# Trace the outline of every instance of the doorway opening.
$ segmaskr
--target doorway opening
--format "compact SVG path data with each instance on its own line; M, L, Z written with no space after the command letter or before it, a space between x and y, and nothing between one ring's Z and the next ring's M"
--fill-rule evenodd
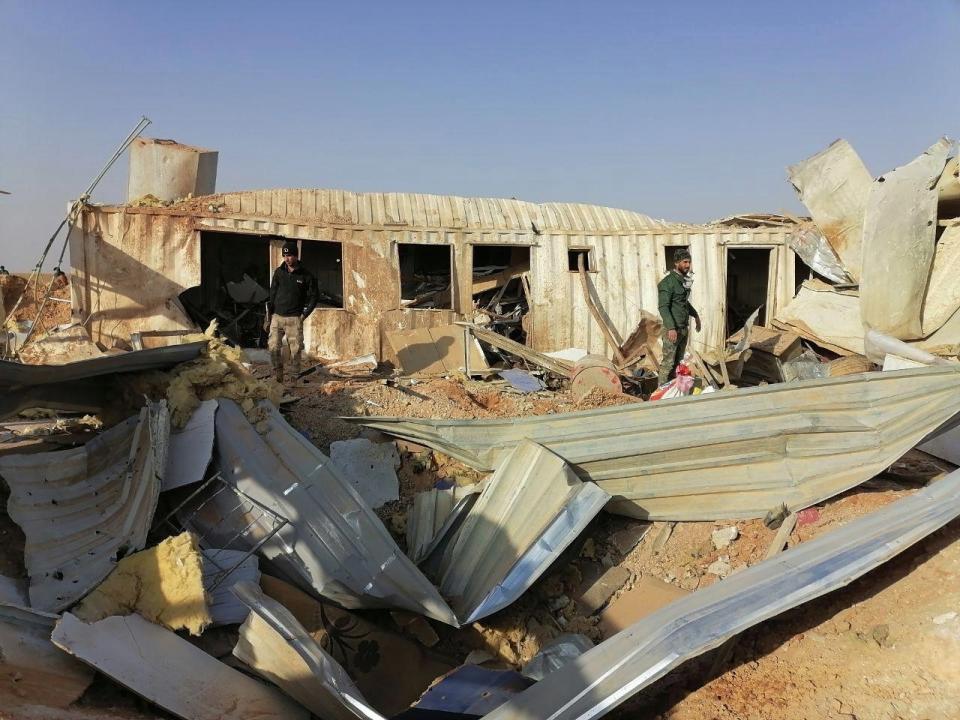
M474 245L472 249L472 296L474 313L488 316L490 329L524 345L527 337L527 317L530 307L529 288L530 246Z
M726 301L726 337L741 328L753 312L759 308L756 324L765 326L766 318L770 269L771 249L727 249Z
M266 301L269 295L270 273L270 243L272 236L242 234L203 230L200 234L200 286L186 290L180 297L190 317L201 327L205 327L216 318L222 334L239 346L251 348L265 346L266 335L262 327L266 314Z

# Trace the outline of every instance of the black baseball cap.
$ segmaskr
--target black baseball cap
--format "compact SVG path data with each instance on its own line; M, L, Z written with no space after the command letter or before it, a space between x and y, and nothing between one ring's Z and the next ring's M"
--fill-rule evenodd
M296 243L291 242L287 242L283 244L282 251L282 255L287 255L298 256L298 249Z

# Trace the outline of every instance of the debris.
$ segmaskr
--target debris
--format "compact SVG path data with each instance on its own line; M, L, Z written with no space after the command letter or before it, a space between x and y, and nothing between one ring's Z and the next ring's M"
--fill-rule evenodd
M364 438L332 442L330 446L330 461L339 471L340 476L351 483L365 503L375 510L389 502L397 500L399 496L399 483L396 472L400 466L400 457L395 445L391 443L374 443Z
M85 624L69 612L62 616L53 632L52 639L57 646L153 703L182 718L193 720L248 720L252 716L262 720L308 720L308 712L273 688L229 667L175 634L136 615L109 617L92 624Z
M933 623L936 625L943 625L948 623L952 621L958 617L958 612L952 611L937 616L933 618Z
M860 281L861 315L864 326L903 340L922 338L924 333L921 323L922 309L933 262L937 229L937 210L938 192L935 186L942 174L953 142L943 138L910 163L879 177L872 186L864 217L863 242L863 263Z
M245 358L242 350L229 346L212 336L216 328L212 325L204 335L187 336L186 340L205 338L208 344L201 358L179 365L169 375L153 378L166 391L166 397L171 409L171 420L174 428L183 428L202 401L214 399L230 399L242 404L248 417L253 423L263 420L255 402L265 399L279 406L283 393L283 386L271 379L259 380L244 366Z
M800 228L788 239L788 245L803 261L807 265L818 274L834 283L843 284L851 283L853 279L844 267L828 241L821 233L809 228Z
M165 403L144 407L139 415L117 425L79 448L31 455L8 455L0 458L0 473L9 487L8 515L25 531L25 559L30 579L30 599L32 608L50 612L62 611L75 603L113 571L118 555L143 549L156 506L166 461L169 424Z
M623 393L623 389L621 381L615 365L604 357L596 355L586 355L578 361L574 367L569 390L575 399L581 400L594 391L615 395Z
M619 368L622 370L635 364L643 357L645 366L655 372L659 367L662 354L662 344L661 340L662 322L659 316L641 309L639 322L633 332L629 335L620 348L620 352L625 359L624 364Z
M406 611L395 611L390 612L392 618L405 635L408 635L426 647L434 647L439 641L439 637L436 632L425 618Z
M585 616L591 615L602 609L613 595L631 579L632 575L630 570L621 566L616 566L608 569L576 599L578 611Z
M864 341L864 329L860 318L861 304L859 295L850 291L841 291L818 280L806 280L795 297L777 314L771 324L776 328L788 330L838 355L865 354Z
M513 355L562 377L571 378L573 365L563 360L557 359L535 351L523 345L477 325L468 323L455 323L459 326L468 328L474 337L493 346L498 349Z
M478 650L472 650L466 657L464 661L464 665L482 665L496 659L488 651L476 649Z
M10 606L5 599L0 608L0 709L5 713L24 705L39 705L48 708L65 708L78 699L92 682L94 675L92 670L60 650L51 643L50 636L57 619L56 615L31 610L26 607Z
M92 623L109 616L137 613L149 621L173 630L185 629L192 635L200 635L212 620L207 608L203 578L203 561L195 535L186 532L177 536L167 538L154 547L133 554L121 559L107 578L84 598L73 610L73 614L83 622Z
M739 529L735 526L731 526L713 531L711 537L712 543L715 549L725 549L735 540L739 537Z
M360 377L367 376L376 371L378 364L375 355L371 354L367 354L350 359L339 361L327 364L322 367L323 372L332 375L344 377Z
M575 658L594 647L594 643L587 637L581 634L565 633L548 642L521 670L522 675L534 680L541 680L547 675L559 669Z
M257 557L244 551L221 549L203 549L202 553L203 557L203 585L209 600L208 608L212 627L227 625L235 625L243 623L249 612L248 608L240 602L232 591L232 586L243 581L259 584L261 576Z
M290 585L269 576L262 576L263 593L288 610L315 642L350 676L360 692L378 710L388 716L401 712L417 699L433 680L453 669L453 665L415 642L397 633L387 631L357 615L326 602L318 601Z
M11 416L25 408L46 408L66 411L99 412L113 399L113 389L105 376L125 376L147 370L165 368L196 358L203 350L205 343L192 344L104 356L99 358L75 362L60 366L24 364L0 360L0 418Z
M517 718L548 717L558 720L602 716L685 661L760 622L852 582L960 515L960 470L914 494L762 562L668 604L549 675L487 716L484 720L513 720Z
M262 286L247 274L245 272L241 282L227 281L226 286L227 292L232 300L241 304L257 304L266 302L270 296L269 291Z
M533 442L523 441L510 453L487 483L452 543L443 554L438 574L438 586L451 603L461 624L468 624L505 607L523 594L600 511L610 497L594 483L582 483L562 459Z
M645 523L641 522L632 524L631 526L615 533L610 537L610 541L622 555L626 555L631 552L636 545L643 539L651 527L651 523Z
M468 717L477 718L485 716L532 685L533 681L514 671L483 668L477 665L468 664L460 667L441 678L406 712L396 716L393 720L414 720L425 717Z
M454 614L428 579L403 554L377 516L329 460L281 417L275 408L265 407L265 433L258 433L233 401L222 400L216 416L217 460L224 477L240 491L290 522L289 536L269 538L259 553L305 586L348 608L379 607L408 609L456 626ZM222 534L232 538L240 528L218 528ZM200 528L205 536L211 528Z
M671 536L676 523L672 521L663 524L660 528L657 535L654 539L652 547L652 552L655 554L660 552L665 546Z
M796 514L797 518L797 525L801 527L817 522L820 517L819 509L816 507L809 507L798 511Z
M466 358L466 347L463 328L457 325L448 325L440 327L400 331L386 332L386 339L396 356L404 375L443 375L459 373L466 373L468 366L471 374L490 370L485 357L478 343L473 338L469 338L470 356Z
M600 328L608 344L612 349L617 365L625 366L625 358L620 349L620 343L614 334L614 330L598 305L598 301L591 295L585 264L586 253L577 253L578 272L584 301L590 313Z
M268 597L254 583L244 582L234 586L233 590L250 611L240 630L239 640L233 651L234 655L266 680L279 687L318 717L333 720L352 720L358 716L376 718L380 716L368 704L345 671L321 646L283 605Z
M53 329L44 337L33 340L19 349L17 355L24 364L56 366L103 357L105 353L91 341L89 334L82 325L72 323L65 326L59 326Z
M876 368L873 362L864 356L858 355L851 355L846 357L842 357L825 363L826 377L838 377L847 375L874 371Z
M604 638L609 638L659 609L678 599L689 595L687 591L649 575L644 575L635 582L631 588L616 598L600 616L600 628Z
M781 371L784 382L792 382L804 380L811 380L838 376L830 374L830 366L822 362L818 356L810 350L805 350L794 358L781 364Z
M798 513L790 513L782 520L777 532L766 553L765 558L769 559L780 553L786 545L790 536L797 524L798 517Z
M208 400L201 403L181 430L171 433L167 464L161 491L168 491L175 488L199 482L203 480L212 458L215 432L215 416L218 405L217 400Z
M536 392L544 389L543 383L538 379L525 370L519 369L510 369L497 372L497 374L504 379L516 390L523 393Z
M732 570L732 567L727 556L722 556L709 565L707 569L707 573L723 578L730 574Z
M545 356L559 360L566 361L572 365L574 364L585 356L589 354L588 351L581 348L566 348L561 350L544 353Z
M613 497L606 510L645 520L724 520L763 517L771 507L784 502L790 510L810 506L867 480L956 414L955 394L960 385L960 365L924 368L904 373L871 373L797 383L770 385L665 402L640 403L570 414L484 420L359 418L364 425L435 449L478 469L496 468L523 437L539 443L577 467L578 475L596 482ZM696 438L697 448L690 449L690 438Z
M865 354L873 363L882 364L887 355L891 354L927 365L933 365L952 366L951 362L935 355L915 345L912 345L869 328L864 335Z
M455 485L448 488L434 488L429 491L417 494L407 516L406 533L408 555L417 565L429 556L441 541L450 533L454 532L476 501L480 488L476 485L463 486Z
M864 218L872 183L872 177L857 153L846 140L840 139L821 152L795 165L788 168L788 177L819 228L842 261L845 268L856 281L860 279Z
M921 326L924 338L942 328L960 307L960 285L955 281L960 273L960 224L953 224L943 229L942 233L936 241L932 266L927 285L922 309Z

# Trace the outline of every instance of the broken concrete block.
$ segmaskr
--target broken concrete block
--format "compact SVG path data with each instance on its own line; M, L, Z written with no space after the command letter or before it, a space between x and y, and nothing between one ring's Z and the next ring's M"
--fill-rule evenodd
M722 556L708 566L707 571L710 574L723 578L730 574L732 570L732 567L727 556Z
M372 443L369 439L360 438L333 442L330 447L330 460L341 471L341 475L355 487L363 499L371 508L376 509L389 502L397 500L399 496L399 483L396 472L400 465L399 453L392 443Z
M621 554L626 555L642 540L651 527L651 523L640 523L619 531L613 534L610 539L611 542Z
M631 579L631 571L620 566L610 568L577 599L577 605L583 615L590 615L600 610L619 589Z
M439 641L439 637L427 620L423 617L407 611L391 611L390 614L395 623L398 625L405 635L412 637L426 647L434 647Z
M723 549L727 547L735 540L739 537L739 532L736 526L731 526L713 531L711 537L712 543L715 549Z

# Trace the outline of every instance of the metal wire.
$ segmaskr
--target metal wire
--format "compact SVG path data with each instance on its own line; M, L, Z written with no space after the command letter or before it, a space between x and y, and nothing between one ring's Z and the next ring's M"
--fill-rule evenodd
M33 283L37 289L39 285L39 276L50 250L61 231L68 224L73 225L96 187L115 162L119 159L129 146L152 122L148 117L142 116L139 122L119 146L97 175L89 184L80 197L72 202L67 213L47 242L42 253L29 278L8 316L13 317L23 301L26 289ZM32 336L57 279L55 277L48 287L42 302L38 308L36 317L21 346L25 346ZM56 268L62 267L69 237L69 231L64 239Z

